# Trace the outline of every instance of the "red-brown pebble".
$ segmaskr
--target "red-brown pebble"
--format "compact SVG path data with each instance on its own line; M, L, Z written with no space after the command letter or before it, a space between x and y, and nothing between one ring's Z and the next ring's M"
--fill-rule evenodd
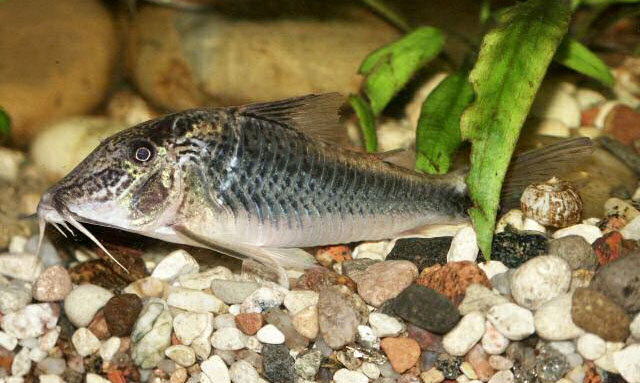
M136 321L142 309L142 301L136 294L123 294L111 298L106 304L104 310L105 316L109 330L114 336L128 336L131 332Z
M478 377L479 380L484 381L488 381L492 377L495 372L488 361L489 357L480 344L476 344L467 354L465 357L466 361L470 363Z
M635 140L640 139L640 113L627 105L620 104L612 108L605 118L604 131L610 134L618 140L627 145L632 145Z
M296 287L300 289L319 291L325 287L337 285L344 285L354 292L356 291L356 283L351 278L334 272L323 267L313 267L309 269L297 280Z
M387 356L391 364L394 371L398 373L402 373L408 370L416 364L420 356L420 347L415 340L408 338L394 338L390 337L382 339L380 345L382 349Z
M634 240L625 240L620 232L612 231L597 239L592 245L597 258L600 265L604 265L619 258L628 254L638 246Z
M249 335L254 335L262 328L263 324L263 318L261 314L257 313L240 313L235 317L235 321L236 325L244 334Z
M423 270L418 279L417 283L423 286L431 288L447 297L456 305L460 303L464 297L467 287L474 282L485 286L491 288L491 284L485 273L478 267L476 263L468 261L462 261L460 262L450 262L443 266L438 264Z
M107 322L105 318L104 312L101 310L96 313L96 314L91 322L87 327L98 339L103 340L108 339L112 335L109 330Z
M315 257L318 262L322 265L326 267L330 267L333 263L341 263L347 260L351 260L352 258L351 251L349 247L345 245L338 245L336 246L332 246L322 247L317 250Z
M408 337L412 339L416 340L420 347L424 351L441 352L445 351L442 345L442 336L437 334L432 333L419 327L409 324L407 327Z

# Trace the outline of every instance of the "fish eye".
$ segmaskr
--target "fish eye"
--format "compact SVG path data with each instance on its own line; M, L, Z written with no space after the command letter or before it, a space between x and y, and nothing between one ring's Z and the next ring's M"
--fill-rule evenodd
M153 158L155 154L155 150L154 146L150 143L146 141L135 141L132 146L132 151L131 151L133 159L134 160L139 163L145 163L149 161Z

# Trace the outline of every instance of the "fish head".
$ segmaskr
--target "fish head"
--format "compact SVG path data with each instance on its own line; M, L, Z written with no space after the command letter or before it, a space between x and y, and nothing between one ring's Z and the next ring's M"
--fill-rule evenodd
M118 133L106 139L65 177L46 191L39 204L37 213L42 225L46 222L63 224L67 222L78 228L74 223L81 222L144 233L171 224L172 215L180 201L182 191L181 172L176 150L176 126L183 118L179 113L146 122Z

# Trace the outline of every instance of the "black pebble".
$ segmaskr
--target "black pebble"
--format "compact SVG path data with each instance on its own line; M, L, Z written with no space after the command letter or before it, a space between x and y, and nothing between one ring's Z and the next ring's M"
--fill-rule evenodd
M536 256L548 253L549 241L545 235L534 231L520 231L508 225L504 231L495 235L492 244L492 259L500 261L510 268L516 268L528 260Z
M271 383L296 383L296 376L294 368L295 360L290 356L288 347L283 344L264 344L262 349L263 365L264 374Z
M445 264L447 261L447 254L452 242L452 237L436 237L432 238L405 238L397 240L396 244L386 258L388 260L406 260L412 262L418 267L419 271L436 264Z
M458 322L460 318L459 312L452 302L443 295L430 288L415 284L414 283L393 299L391 308L396 315L417 326L429 331L439 334L444 334L453 328Z

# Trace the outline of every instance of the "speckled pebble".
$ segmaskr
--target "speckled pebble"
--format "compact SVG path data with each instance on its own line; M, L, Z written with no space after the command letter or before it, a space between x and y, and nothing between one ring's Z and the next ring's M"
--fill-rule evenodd
M278 307L284 302L285 293L274 288L263 286L252 292L241 304L241 312L248 313L260 313L274 307Z
M485 332L482 338L482 346L485 351L490 354L495 355L500 355L506 350L510 343L510 340L496 329L494 325L490 322L486 320L485 327Z
M362 324L363 317L359 308L365 306L359 297L351 292L346 286L331 286L321 290L318 303L318 308L319 328L325 342L334 349L338 349L355 340L356 330L358 325Z
M522 264L514 273L511 280L511 293L515 301L519 304L525 307L533 310L537 309L543 304L568 290L571 282L571 270L567 262L560 258L553 256L538 256Z
M618 305L606 296L594 290L585 288L577 288L573 295L571 309L571 315L574 323L578 326L586 331L597 335L607 341L621 342L626 340L629 335L629 331L630 319L624 310Z
M295 361L295 370L296 374L304 379L312 381L314 380L322 362L322 355L320 350L316 348L310 349L298 355Z
M18 311L9 313L3 316L0 325L5 332L19 339L37 338L49 330L55 328L60 314L60 308L51 303L42 303L40 304L31 304Z
M24 285L24 282L15 281L14 283L11 283L4 286L0 286L0 313L8 313L17 311L22 309L32 301L32 294L30 289Z
M72 290L72 283L69 274L65 268L59 265L55 265L44 270L39 276L34 283L32 289L34 299L46 302L63 300Z
M263 362L263 372L268 381L282 383L295 383L297 378L294 368L295 362L289 353L289 349L284 345L277 345L265 344L262 350Z
M534 321L533 314L528 310L513 303L505 303L491 307L487 314L487 319L495 326L498 331L511 340L522 340L535 332Z
M215 331L211 338L211 343L214 348L222 350L226 350L230 351L239 350L246 347L247 336L242 333L239 329L232 327L225 327Z
M84 356L82 357L88 356L96 352L100 349L101 343L99 339L90 331L86 328L82 327L75 331L71 339L74 346L79 355Z

